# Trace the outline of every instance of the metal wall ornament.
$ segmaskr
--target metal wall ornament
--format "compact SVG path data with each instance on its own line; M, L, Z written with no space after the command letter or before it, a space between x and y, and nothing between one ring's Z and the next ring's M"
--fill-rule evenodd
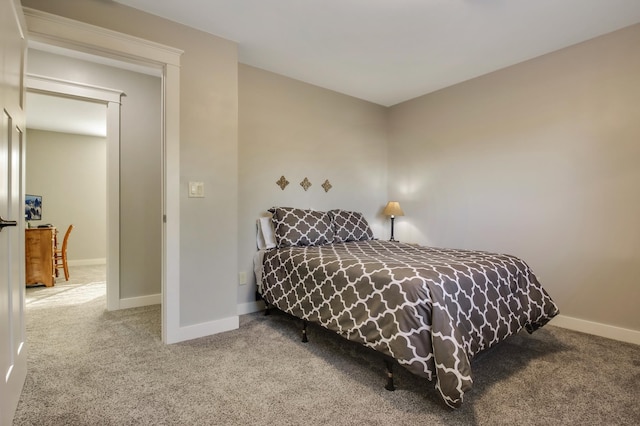
M307 191L310 186L312 186L311 182L305 177L304 179L300 184L305 191Z
M286 186L290 183L284 176L279 177L281 178L275 183L282 189L280 190L284 190Z
M321 185L325 192L326 194L332 187L332 186L329 181L328 179Z

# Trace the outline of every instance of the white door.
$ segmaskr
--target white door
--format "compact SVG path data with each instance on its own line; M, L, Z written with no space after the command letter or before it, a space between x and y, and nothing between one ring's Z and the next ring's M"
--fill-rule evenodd
M26 46L24 20L19 0L0 0L0 198L0 268L0 425L10 425L12 421L26 375L26 356L24 314L24 225L23 191L22 172L23 133L25 118L23 105L24 97L23 77Z

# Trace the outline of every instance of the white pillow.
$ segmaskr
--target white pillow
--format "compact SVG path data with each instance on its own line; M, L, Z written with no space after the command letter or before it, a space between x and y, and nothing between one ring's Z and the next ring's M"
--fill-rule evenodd
M276 244L275 234L271 217L260 217L257 221L257 232L256 236L257 248L260 250L275 248Z
M265 245L265 248L267 249L276 248L276 240L275 233L271 217L259 217L260 227Z
M266 244L264 238L264 236L262 230L262 224L259 218L256 222L257 228L256 237L256 241L258 250L262 250L266 249Z

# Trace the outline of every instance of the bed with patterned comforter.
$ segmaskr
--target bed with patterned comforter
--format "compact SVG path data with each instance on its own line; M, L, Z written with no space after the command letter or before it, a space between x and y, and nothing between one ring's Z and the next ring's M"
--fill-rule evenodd
M436 381L436 387L448 407L459 407L465 394L472 386L470 359L479 352L490 347L525 328L530 332L542 326L558 313L558 309L525 262L514 256L477 251L433 248L403 243L368 239L366 240L301 246L293 245L267 250L264 255L260 292L266 302L301 319L318 324L348 339L362 344L391 357L413 373Z

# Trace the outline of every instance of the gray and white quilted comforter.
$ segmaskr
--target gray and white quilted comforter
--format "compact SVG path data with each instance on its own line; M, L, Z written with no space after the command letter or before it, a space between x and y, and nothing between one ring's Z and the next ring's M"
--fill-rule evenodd
M459 407L472 384L470 360L473 356L525 328L530 332L542 326L558 313L558 309L525 262L514 256L467 250L440 249L387 241L372 240L307 247L290 247L269 250L264 255L262 282L262 295L266 302L299 318L316 323L341 335L392 357L413 373L431 379L435 376L436 386L446 404L452 407Z

